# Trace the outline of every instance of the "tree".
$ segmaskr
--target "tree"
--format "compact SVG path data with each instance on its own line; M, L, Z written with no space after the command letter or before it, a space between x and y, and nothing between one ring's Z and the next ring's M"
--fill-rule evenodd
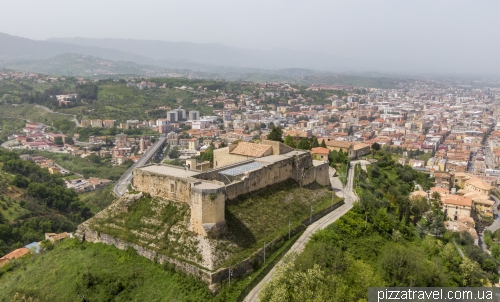
M168 154L170 158L175 159L179 158L181 154L180 153L179 148L176 146L174 147L170 150L169 154Z
M64 140L65 144L74 145L74 141L71 137L67 136L64 138Z
M57 145L61 145L65 144L63 142L63 138L61 137L56 137L54 140L54 144Z
M438 191L434 191L431 195L431 199L433 202L440 203L441 201L441 195Z
M321 145L320 143L320 147L327 148L326 144L325 139L323 139Z
M299 142L299 144L297 146L298 149L306 150L310 150L311 148L311 147L308 140L306 138L302 138Z
M483 282L482 280L484 276L478 263L466 257L465 257L459 267L460 268L460 272L463 278L463 286L482 286Z
M277 126L279 127L273 127L270 133L268 134L267 139L270 140L274 141L283 142L283 137L282 139L283 133L281 127Z
M208 147L202 155L201 154L201 159L205 161L213 162L213 157L214 157L213 153L213 149L212 147Z
M94 154L92 154L88 156L87 159L91 162L96 164L100 164L101 162L100 157Z
M426 219L427 221L427 228L429 232L437 237L442 235L445 233L446 229L444 225L443 219L440 215L436 213L432 213L432 214L427 215Z
M295 141L293 137L290 136L292 135L288 135L285 137L284 144L290 147L295 148L297 147Z
M347 133L348 133L348 136L352 136L353 132L354 134L353 126L350 126Z
M374 157L374 153L380 150L381 148L380 144L379 144L376 142L374 142L371 147L372 155L372 160Z
M320 146L318 140L314 135L311 139L311 148L316 148Z

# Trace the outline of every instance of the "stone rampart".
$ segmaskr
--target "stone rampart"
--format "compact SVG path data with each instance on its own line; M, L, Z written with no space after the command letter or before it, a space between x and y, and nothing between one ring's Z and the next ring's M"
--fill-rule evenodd
M147 193L153 196L159 196L170 200L183 202L189 204L191 201L191 184L197 181L194 179L190 180L190 179L173 175L160 174L142 170L136 167L133 171L133 184L135 190Z
M229 267L222 268L214 272L209 271L187 262L160 254L153 250L116 238L112 236L91 230L86 223L79 225L76 236L82 240L95 243L102 243L115 246L116 248L125 250L131 246L140 255L152 261L156 261L161 264L169 263L176 269L190 275L198 277L209 286L210 290L216 292L219 284L228 279L229 275ZM230 267L233 271L232 277L236 278L252 272L256 268L263 264L263 260L264 248L262 247L247 258L236 264ZM343 200L331 206L312 216L312 220L305 219L302 223L291 230L290 235L293 236L302 231L312 222L314 222L344 204ZM266 253L270 254L277 250L288 239L288 234L284 234L266 244Z
M225 230L225 201L233 199L243 194L247 194L284 181L291 178L298 182L300 186L306 186L316 181L320 184L329 187L329 173L328 163L313 161L310 152L296 150L282 155L275 155L242 162L200 173L169 166L151 165L134 169L134 188L139 191L146 192L153 196L159 196L171 200L188 203L191 208L190 231L206 236L210 234L215 235L219 234ZM259 163L263 165L235 176L236 181L230 182L226 185L217 180L221 178L221 171L237 167L252 162ZM282 148L282 144L277 143L273 148Z

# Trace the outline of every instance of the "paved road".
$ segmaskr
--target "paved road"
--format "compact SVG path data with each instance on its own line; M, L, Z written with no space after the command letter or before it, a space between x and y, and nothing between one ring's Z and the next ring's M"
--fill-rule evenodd
M352 192L354 172L354 167L357 162L352 162L350 168L347 186L336 194L344 197L345 204L336 209L312 224L307 228L301 236L294 244L287 253L288 254L294 252L300 252L304 249L305 245L309 240L312 234L317 231L323 229L335 221L350 210L353 204L357 200L357 196ZM279 261L255 288L254 287L244 300L246 302L253 302L258 301L258 297L264 285L270 281L278 266L282 265L282 261ZM334 191L338 190L340 181L338 178L332 177L335 171L331 168L330 173L330 180Z
M63 113L55 112L49 108L45 106L41 105L34 105L35 107L43 109L51 113L59 114L68 116L72 116L73 117L72 121L75 122L76 126L77 127L81 127L81 126L76 117L77 116L73 114L69 114Z
M132 172L133 168L140 167L147 163L148 160L154 155L157 150L165 141L167 137L159 137L158 141L149 148L141 157L117 182L113 190L116 195L120 197L127 191L127 187L130 183L132 179Z
M493 224L487 227L487 229L493 232L499 229L500 229L500 218L498 218L494 220ZM496 197L492 195L491 194L491 198L495 201L495 203L493 207L494 214L498 214L498 210L497 208L500 203L500 200Z
M492 169L496 167L496 165L490 147L488 143L485 143L484 147L485 159L486 167Z

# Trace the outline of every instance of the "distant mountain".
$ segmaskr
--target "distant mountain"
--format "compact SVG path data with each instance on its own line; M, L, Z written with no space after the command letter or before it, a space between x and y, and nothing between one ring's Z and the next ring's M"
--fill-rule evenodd
M74 53L86 55L90 55L116 61L129 61L141 64L151 64L155 61L146 57L130 53L123 52L115 49L110 49L95 47L91 47L51 41L38 41L0 33L0 62L8 62L21 59L48 59L61 54L70 53Z
M327 70L354 70L360 63L320 53L292 51L283 49L265 50L255 50L231 47L220 44L208 44L139 40L70 38L50 39L46 41L38 41L0 33L0 67L56 75L81 76L132 75L166 77L174 76L199 77L214 79L253 81L261 82L270 81L286 81L306 84L315 83L340 84L367 86L362 83L377 84L372 87L383 86L394 86L394 79L383 78L373 81L368 77L345 76L331 73Z
M247 49L212 43L208 44L199 43L144 40L120 39L60 38L52 38L47 41L65 43L75 45L113 49L146 57L162 62L173 68L194 68L188 64L220 66L239 68L278 69L296 68L305 69L313 69L327 71L355 71L364 65L358 60L338 57L319 52L311 52L282 49L263 50L257 49Z

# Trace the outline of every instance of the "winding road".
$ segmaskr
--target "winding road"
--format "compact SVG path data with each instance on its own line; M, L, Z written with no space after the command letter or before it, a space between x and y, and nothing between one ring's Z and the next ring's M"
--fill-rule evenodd
M366 165L366 161L362 163L359 161L352 161L349 170L349 175L346 187L342 188L338 177L334 177L335 170L330 169L330 181L333 189L337 195L344 198L345 204L336 209L310 225L308 227L301 236L294 244L287 253L287 255L294 252L300 252L304 249L305 245L310 239L312 234L319 230L323 229L341 217L351 209L354 202L358 200L358 198L352 190L353 186L354 172L354 168L357 163L361 163L363 166ZM280 261L270 271L250 292L244 300L246 302L254 302L259 301L258 297L264 285L271 280L278 266L282 265L282 261Z
M81 127L81 126L76 117L77 116L73 114L69 114L63 113L55 112L49 108L45 106L41 105L34 105L34 107L40 108L51 113L59 114L68 116L72 116L73 117L72 121L75 122L76 126L77 127Z

